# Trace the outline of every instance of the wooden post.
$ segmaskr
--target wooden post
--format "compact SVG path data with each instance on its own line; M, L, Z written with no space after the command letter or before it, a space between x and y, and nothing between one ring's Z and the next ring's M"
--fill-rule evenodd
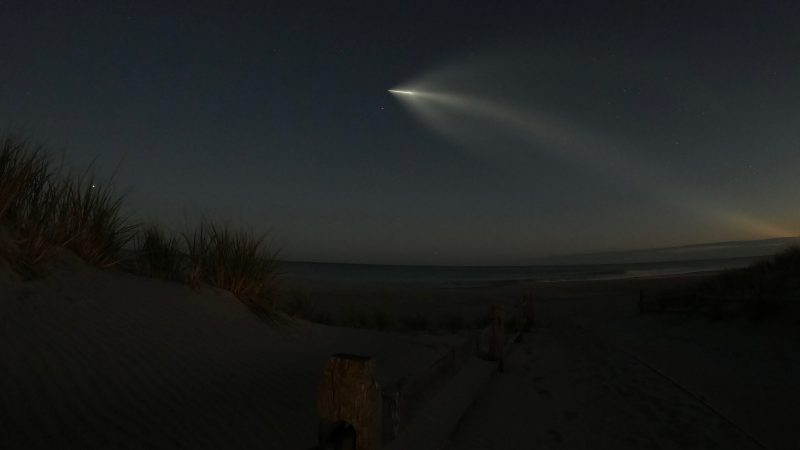
M531 330L535 325L535 298L532 293L524 306L525 320L526 318L525 330L526 332Z
M525 296L520 300L518 301L515 310L515 316L516 328L515 330L518 334L516 342L520 344L523 340L523 336L525 332L529 331L530 325L530 310L529 312L531 297Z
M372 358L354 355L338 354L330 357L324 370L318 396L319 434L320 447L333 444L339 448L358 450L375 450L380 448L382 431L382 397L380 385L376 380L376 373ZM354 431L355 439L351 441L347 434L348 429Z
M638 302L639 310L640 315L644 313L644 294L643 289L639 289L639 298Z
M723 304L722 297L718 295L718 296L714 297L713 302L713 318L718 320L722 318L722 308Z
M501 306L495 305L492 308L493 321L492 322L490 348L490 357L494 360L500 361L500 366L502 369L502 361L503 349L505 342L505 333L504 320L502 314Z
M395 439L399 433L401 412L400 410L401 404L401 386L399 385L388 391L382 392L382 410L383 442L389 442Z
M517 335L515 342L517 343L521 343L523 339L523 335L525 324L525 316L523 306L524 300L517 302L514 309L514 331Z
M750 321L754 323L759 321L764 313L764 309L763 294L761 289L757 288L755 292L748 302L749 306L749 317Z

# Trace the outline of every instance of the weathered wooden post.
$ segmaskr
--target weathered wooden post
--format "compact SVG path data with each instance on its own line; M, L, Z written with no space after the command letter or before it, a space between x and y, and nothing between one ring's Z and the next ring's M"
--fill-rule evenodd
M382 412L383 442L389 442L395 439L399 433L401 412L400 410L402 398L401 391L403 385L397 385L391 389L382 391Z
M764 313L764 306L763 292L761 288L757 288L753 295L748 299L746 303L746 307L748 310L749 320L754 323L759 321Z
M722 319L723 314L722 312L723 300L721 296L718 295L713 298L713 313L712 317L717 320Z
M639 292L638 307L639 305L639 315L644 314L644 293L643 289L640 289Z
M492 310L492 316L493 316L491 328L490 353L490 357L494 360L499 361L499 370L503 371L503 353L505 341L505 331L504 320L502 312L502 308L498 305L493 305Z
M522 312L521 304L518 303L515 307L513 312L514 318L514 333L516 333L515 343L522 343L523 339L524 318Z
M515 309L515 331L517 333L516 343L522 343L524 333L529 330L529 308L530 298L526 296L517 302Z
M337 354L330 357L324 369L319 391L318 403L319 427L319 441L321 449L334 444L335 448L359 450L375 450L380 448L382 431L382 398L380 386L376 379L374 363L370 357L345 354Z

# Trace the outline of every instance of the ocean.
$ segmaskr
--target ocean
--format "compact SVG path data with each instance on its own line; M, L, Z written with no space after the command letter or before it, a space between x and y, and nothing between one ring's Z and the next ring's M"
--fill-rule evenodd
M437 266L352 264L284 261L279 264L281 275L287 279L308 280L337 283L356 283L408 285L428 285L472 287L528 281L549 282L583 280L602 280L687 274L743 267L761 257L739 257L721 259L640 263L607 264L551 265L506 266Z

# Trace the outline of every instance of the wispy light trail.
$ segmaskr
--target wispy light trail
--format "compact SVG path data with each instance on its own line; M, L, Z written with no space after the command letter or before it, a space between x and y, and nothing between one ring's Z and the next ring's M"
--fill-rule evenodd
M754 237L781 237L794 235L790 230L738 211L722 206L704 194L686 189L684 183L654 165L621 150L620 146L603 137L591 133L562 119L540 112L523 111L500 103L470 95L442 92L424 89L390 89L392 93L417 116L421 122L449 138L471 145L475 144L466 134L475 131L464 126L465 119L476 118L501 130L506 135L526 144L532 144L536 150L594 172L604 174L610 179L624 180L633 185L643 187L655 197L663 201L687 210L711 223L721 223L749 234Z

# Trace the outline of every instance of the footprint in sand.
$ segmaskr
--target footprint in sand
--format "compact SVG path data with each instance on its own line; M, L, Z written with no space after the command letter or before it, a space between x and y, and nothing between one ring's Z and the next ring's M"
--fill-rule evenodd
M641 414L645 416L651 421L655 421L658 417L647 404L641 403L643 404L638 404L637 407Z
M560 444L564 442L564 438L562 434L556 429L550 429L548 430L548 434L553 440L556 444Z
M552 397L552 395L548 390L541 388L536 388L536 391L541 397L546 398L548 399Z
M695 437L696 433L694 433L692 429L686 429L682 427L662 427L657 430L658 437L672 442L678 445L678 448L683 448L696 447L699 443L698 439Z

